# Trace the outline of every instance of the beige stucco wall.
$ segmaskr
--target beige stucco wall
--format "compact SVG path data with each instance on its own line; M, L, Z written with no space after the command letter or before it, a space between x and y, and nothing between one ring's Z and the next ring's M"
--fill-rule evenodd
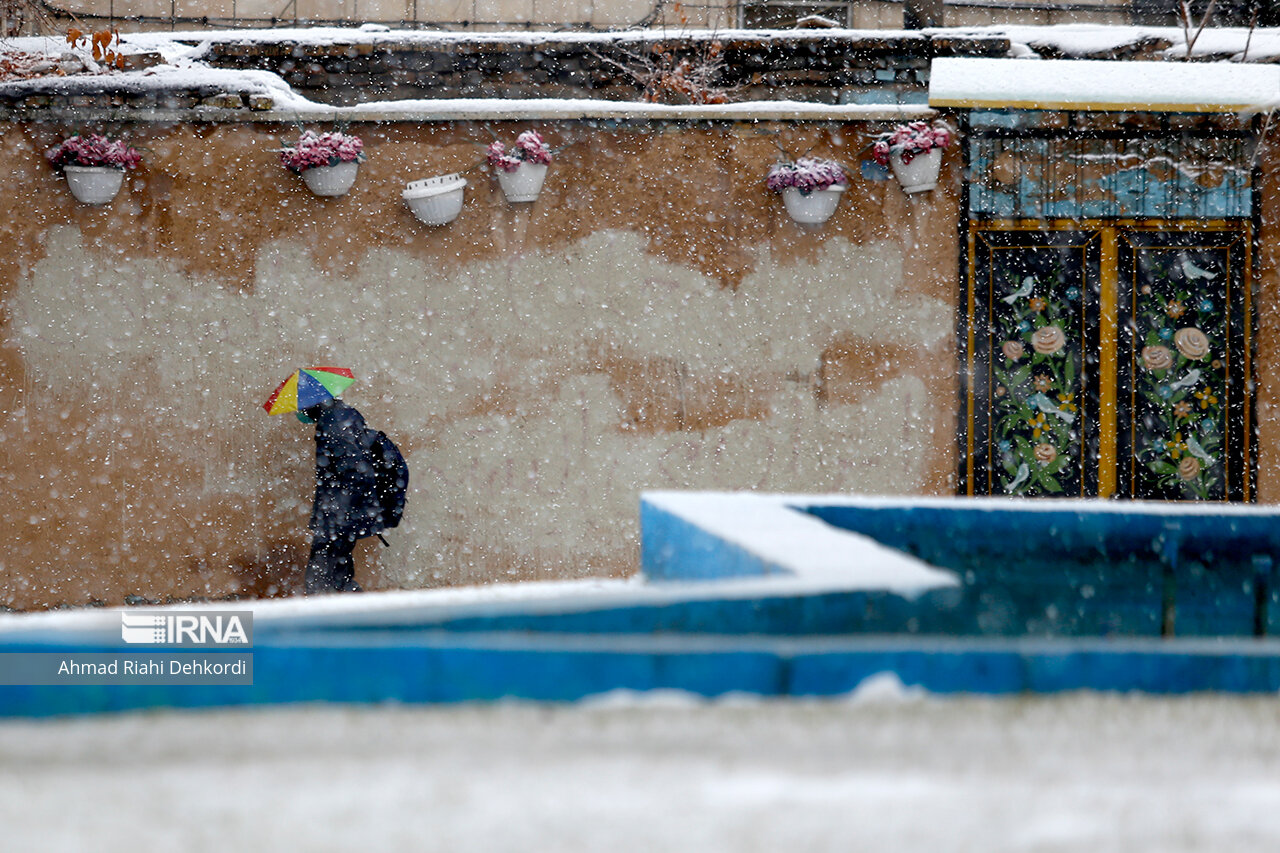
M855 180L833 219L822 227L795 226L761 181L778 148L837 157L856 169L871 127L855 125L600 128L564 121L538 125L559 153L538 202L508 205L487 173L470 170L466 206L455 224L434 229L417 222L398 197L404 182L477 164L489 133L471 123L358 125L370 158L347 197L319 200L273 161L281 125L133 126L119 129L146 149L144 166L109 207L78 206L40 156L61 134L55 125L8 125L0 135L0 158L11 189L0 197L5 256L0 259L0 475L8 510L0 516L0 605L27 608L57 603L287 591L305 559L313 458L310 428L259 408L274 386L298 365L350 365L360 381L344 396L400 443L414 471L408 510L388 549L361 547L359 579L374 588L632 573L638 566L638 495L645 488L693 488L946 494L954 489L957 382L955 344L958 178L953 161L941 189L908 198L890 181ZM503 139L530 125L489 124Z

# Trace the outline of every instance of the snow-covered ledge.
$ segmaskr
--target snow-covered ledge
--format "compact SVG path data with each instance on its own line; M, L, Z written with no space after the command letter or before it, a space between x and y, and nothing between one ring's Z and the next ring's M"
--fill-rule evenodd
M44 109L50 115L80 121L120 121L124 112L130 122L170 123L177 121L278 123L285 124L337 122L564 121L670 122L675 121L738 122L897 122L932 118L938 112L925 105L832 105L793 101L761 101L711 105L673 105L581 99L443 99L372 102L347 107L315 103L283 90L240 84L239 91L253 104L270 105L231 108L203 104L187 108L150 107L142 109L90 106ZM35 111L26 107L0 108L0 120L30 119ZM111 91L117 93L122 88L118 80ZM234 82L226 81L230 91L237 91ZM37 94L37 87L25 86Z
M749 578L788 578L788 585L824 591L881 590L911 597L936 589L960 586L957 576L862 535L837 528L797 508L813 501L813 497L743 492L656 492L645 492L641 497L642 571L650 581L701 581Z
M988 58L939 58L932 61L929 90L929 105L942 108L986 108L1043 110L1067 109L1106 111L1237 113L1263 109L1280 101L1280 69L1272 64L1149 62L1082 60L1032 60Z
M334 107L316 104L286 106L244 117L252 120L307 121L343 120L352 121L541 120L774 121L888 121L911 120L933 116L937 112L926 105L830 105L793 101L762 101L708 105L673 105L581 99L458 99L378 102L346 107Z
M804 122L897 121L931 117L936 112L925 104L826 104L807 101L769 100L703 105L674 105L582 98L500 98L408 99L339 106L314 102L293 89L280 75L267 70L214 68L204 64L200 48L176 44L170 39L129 37L130 49L149 49L162 58L160 64L121 73L60 76L54 74L0 82L0 120L23 120L38 116L80 121L94 120L168 123L175 121L254 122L373 122L610 120L615 121ZM12 46L39 53L62 51L66 47L44 39L17 39Z

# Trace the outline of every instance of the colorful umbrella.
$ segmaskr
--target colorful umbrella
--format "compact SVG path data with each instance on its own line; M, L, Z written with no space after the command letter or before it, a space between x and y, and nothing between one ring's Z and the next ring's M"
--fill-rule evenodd
M297 412L338 396L355 381L352 371L348 368L330 367L311 367L298 369L276 388L264 405L264 409L271 415Z

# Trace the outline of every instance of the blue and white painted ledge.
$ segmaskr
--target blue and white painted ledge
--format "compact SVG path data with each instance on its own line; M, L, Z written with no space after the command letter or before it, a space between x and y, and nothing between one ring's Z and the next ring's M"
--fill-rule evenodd
M643 576L632 579L541 583L202 605L254 611L253 684L220 686L144 685L0 685L0 716L42 716L164 707L202 707L308 702L457 702L517 698L541 701L569 701L613 690L679 689L710 697L741 692L770 696L837 696L882 672L936 693L973 692L1000 694L1088 689L1098 690L1273 692L1280 689L1275 566L1280 543L1276 512L1267 508L957 499L883 499L824 496L668 492L644 494L641 504ZM119 610L0 615L0 655L40 652L71 656L97 652L122 653Z

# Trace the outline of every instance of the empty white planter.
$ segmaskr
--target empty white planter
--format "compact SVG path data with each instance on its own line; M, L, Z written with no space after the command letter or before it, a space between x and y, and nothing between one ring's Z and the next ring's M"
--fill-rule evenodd
M942 149L935 148L926 153L915 156L909 163L903 163L897 152L890 155L890 164L892 171L906 193L912 193L931 190L937 186L940 170Z
M88 204L103 204L111 201L117 194L123 184L124 170L103 166L88 166L66 165L63 170L69 189L74 197L80 202Z
M782 196L785 207L789 215L795 222L803 224L820 224L826 222L834 213L845 187L841 185L834 185L826 189L812 191L806 194L793 187L783 189Z
M495 174L508 202L531 202L536 201L540 193L548 167L546 164L537 164L522 162L515 172L508 172L495 166Z
M301 172L301 177L313 194L318 196L331 197L344 195L350 190L356 178L359 164L356 160L327 166L312 167Z
M443 225L452 222L460 213L464 199L464 189L468 182L460 174L453 173L447 175L410 182L402 192L402 197L417 218L427 225Z

